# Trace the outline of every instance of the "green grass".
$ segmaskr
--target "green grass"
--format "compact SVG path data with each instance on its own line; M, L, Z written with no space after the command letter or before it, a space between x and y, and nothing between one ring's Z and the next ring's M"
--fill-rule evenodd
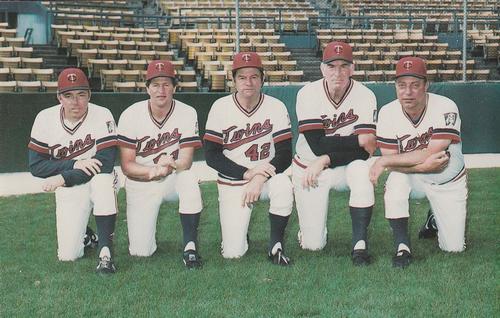
M411 231L415 261L407 270L399 270L391 268L392 238L389 226L383 216L382 186L377 187L377 204L371 226L371 250L375 258L374 264L365 268L354 268L350 261L350 220L347 211L347 193L332 193L328 223L329 241L325 249L319 252L307 252L299 248L296 239L298 224L295 210L287 231L287 250L295 263L293 267L281 268L268 263L265 254L269 227L265 203L259 203L254 210L250 229L251 245L247 255L238 260L224 260L219 254L220 236L217 207L217 191L214 183L202 184L205 208L200 227L200 249L206 263L202 271L186 271L181 262L181 230L175 204L164 204L161 209L157 233L158 251L148 259L128 256L124 191L119 194L120 211L116 239L116 260L119 272L111 277L99 277L93 272L96 261L95 250L90 250L80 261L65 263L57 261L56 250L54 200L52 193L0 198L0 317L57 317L64 316L87 317L101 316L106 317L379 317L493 317L499 315L498 254L498 207L500 203L500 169L475 169L469 173L469 206L466 253L450 254L440 251L435 240L417 240L417 233L429 207L426 200L412 201Z

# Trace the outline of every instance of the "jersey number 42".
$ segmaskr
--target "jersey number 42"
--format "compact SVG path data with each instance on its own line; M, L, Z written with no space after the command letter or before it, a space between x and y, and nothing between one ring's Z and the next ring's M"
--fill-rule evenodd
M246 157L250 158L251 161L255 161L264 159L270 156L270 148L271 144L269 143L264 143L260 148L260 154L258 148L258 144L252 144L245 152Z

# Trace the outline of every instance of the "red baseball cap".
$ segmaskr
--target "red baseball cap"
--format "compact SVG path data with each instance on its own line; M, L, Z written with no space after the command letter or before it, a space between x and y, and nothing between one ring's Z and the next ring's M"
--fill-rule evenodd
M66 68L59 74L58 81L58 86L57 90L58 94L73 90L90 90L90 86L88 80L86 76L82 70L77 68Z
M166 60L152 60L147 67L146 80L147 81L151 80L157 77L167 77L171 78L175 80L175 72L173 64L170 61Z
M396 72L395 79L404 76L411 76L423 79L427 79L427 73L426 64L424 60L418 57L404 57L397 62L396 68Z
M262 71L263 67L262 62L260 57L257 53L253 52L240 52L233 57L232 72L234 72L239 69L241 68L252 67L257 68Z
M326 64L336 60L343 60L353 64L353 58L352 49L350 45L344 42L335 41L328 44L323 51L323 57L322 62Z

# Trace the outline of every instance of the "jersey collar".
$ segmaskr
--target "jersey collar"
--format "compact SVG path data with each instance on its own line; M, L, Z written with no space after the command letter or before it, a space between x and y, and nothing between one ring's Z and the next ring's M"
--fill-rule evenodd
M425 106L417 120L413 120L404 109L402 105L400 103L401 109L404 115L410 122L415 128L419 126L423 120L425 116L427 109L429 98L429 94L426 94L426 102Z
M148 112L152 121L157 127L161 129L164 126L168 119L171 115L172 114L175 107L175 100L172 100L170 109L166 115L165 118L160 121L156 120L153 115L152 112L151 107L150 100L148 100Z
M330 94L328 88L328 84L326 80L324 78L323 81L323 85L324 91L328 99L333 106L337 109L338 109L345 100L349 94L353 87L354 83L352 79L349 79L349 83L346 90L338 103L335 102L333 98Z
M244 113L247 117L251 117L254 113L255 114L262 104L264 100L264 95L265 94L261 93L259 99L257 103L252 109L251 111L247 111L239 102L236 96L236 93L233 93L232 96L234 102L239 110Z
M83 123L88 115L89 109L88 107L87 110L83 116L75 126L71 127L65 124L64 109L62 105L61 104L60 111L60 120L61 124L65 131L66 131L70 134L73 135Z

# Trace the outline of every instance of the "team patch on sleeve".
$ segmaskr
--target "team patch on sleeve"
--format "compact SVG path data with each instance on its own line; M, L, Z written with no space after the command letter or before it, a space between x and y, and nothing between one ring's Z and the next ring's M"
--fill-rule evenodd
M444 114L445 125L448 126L454 126L456 122L457 118L457 113L455 112L449 112Z
M179 143L179 147L181 148L192 147L196 149L196 148L200 148L202 146L200 138L197 136L192 136L194 137L184 138L180 139Z
M223 144L223 135L220 133L216 132L212 130L207 130L206 129L205 134L203 139L205 140L214 142L219 144Z
M106 124L107 129L108 133L114 133L115 131L115 123L112 121L107 121Z
M130 148L135 149L137 145L137 141L133 139L127 138L127 137L122 135L118 135L118 145L121 147Z
M313 130L324 129L323 121L320 119L310 119L308 120L303 120L299 121L298 126L299 133L305 132L306 131Z
M398 149L398 143L397 139L382 138L382 137L377 136L377 147L387 149Z
M99 139L96 141L97 151L110 147L118 145L117 136L113 135L111 136L109 136Z
M291 129L289 128L288 128L276 132L272 134L274 144L284 140L291 139L292 137Z
M28 146L28 148L39 153L46 154L50 154L48 144L44 143L41 142L31 137Z
M376 125L372 124L360 124L354 126L354 134L358 135L361 134L375 134L376 132Z
M433 130L431 139L448 139L452 140L453 143L457 143L461 141L460 133L457 130L453 129L437 128Z

